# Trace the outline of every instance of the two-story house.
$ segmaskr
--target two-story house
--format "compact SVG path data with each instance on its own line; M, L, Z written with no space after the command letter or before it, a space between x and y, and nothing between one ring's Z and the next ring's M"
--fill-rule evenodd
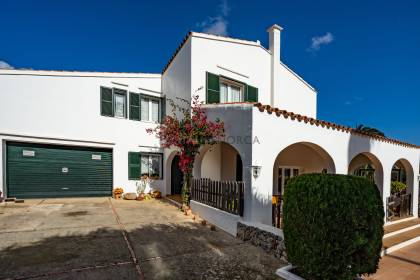
M383 137L365 134L350 128L317 119L317 91L281 61L280 41L282 28L274 25L268 29L269 39L268 50L258 41L251 41L193 32L188 33L160 74L14 70L0 70L0 152L2 159L0 166L0 188L6 196L22 197L110 196L113 188L120 187L129 192L135 191L140 176L147 175L154 178L153 186L166 195L180 192L181 177L179 173L177 151L163 150L154 136L146 133L146 128L156 127L168 109L167 98L190 98L196 94L203 101L209 118L219 118L225 122L226 140L210 148L205 146L196 160L193 176L197 178L209 178L216 181L244 181L244 216L237 219L272 225L272 196L283 192L288 179L302 173L317 172L360 175L373 178L382 194L386 212L391 180L400 180L407 184L411 206L410 215L417 216L420 147L415 145Z

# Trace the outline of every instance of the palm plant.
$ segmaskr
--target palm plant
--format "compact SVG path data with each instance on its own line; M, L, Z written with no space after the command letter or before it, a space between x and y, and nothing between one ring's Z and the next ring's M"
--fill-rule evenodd
M356 131L368 134L375 135L383 137L385 137L385 134L381 131L378 129L370 127L365 126L362 124L358 125L357 125L355 129Z

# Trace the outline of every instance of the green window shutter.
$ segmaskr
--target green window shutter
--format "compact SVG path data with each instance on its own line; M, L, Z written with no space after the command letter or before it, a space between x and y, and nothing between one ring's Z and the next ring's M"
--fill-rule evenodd
M161 108L161 120L160 118L161 123L163 122L166 116L166 97L163 97L161 100L160 104Z
M208 72L206 72L207 76L206 78L207 92L207 103L220 103L220 93L219 76Z
M128 155L128 174L129 180L139 180L140 178L140 153L136 152L129 152Z
M136 93L130 92L129 99L129 119L131 120L135 120L139 121L140 119L140 94Z
M112 89L110 88L101 87L101 115L106 116L113 116L113 96Z
M258 102L258 88L247 85L246 89L245 100L245 101L250 102Z

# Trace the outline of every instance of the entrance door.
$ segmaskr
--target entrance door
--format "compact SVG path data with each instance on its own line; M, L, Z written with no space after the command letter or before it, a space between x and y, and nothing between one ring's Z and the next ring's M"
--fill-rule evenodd
M179 166L180 157L177 155L173 158L171 166L171 194L181 194L182 190L183 176L183 174L180 169Z

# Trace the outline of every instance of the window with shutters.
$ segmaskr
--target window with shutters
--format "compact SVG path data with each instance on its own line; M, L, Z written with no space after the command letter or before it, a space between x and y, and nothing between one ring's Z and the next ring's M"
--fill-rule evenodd
M132 120L140 120L140 94L132 92L130 92L129 105L130 103L129 110L129 119Z
M113 116L113 95L112 88L109 88L101 87L101 115L106 116Z
M101 87L100 97L101 99L101 115L122 118L127 118L127 91L119 89L113 88Z
M141 119L142 121L155 122L159 122L161 117L160 114L161 114L160 105L160 100L154 98L141 96Z
M129 180L139 180L143 176L148 176L155 179L161 179L163 174L162 169L162 154L158 153L130 152L128 158Z
M207 103L218 103L241 102L258 102L258 88L252 86L242 82L222 76L217 75L212 73L206 72L206 99Z
M100 87L100 97L101 115L120 118L125 118L129 117L130 120L144 121L149 122L157 123L164 119L165 113L166 99L133 92L129 92L127 97L127 91L125 90L114 88Z
M234 82L226 79L220 79L220 103L237 102L243 102L244 100L244 85L239 83Z

